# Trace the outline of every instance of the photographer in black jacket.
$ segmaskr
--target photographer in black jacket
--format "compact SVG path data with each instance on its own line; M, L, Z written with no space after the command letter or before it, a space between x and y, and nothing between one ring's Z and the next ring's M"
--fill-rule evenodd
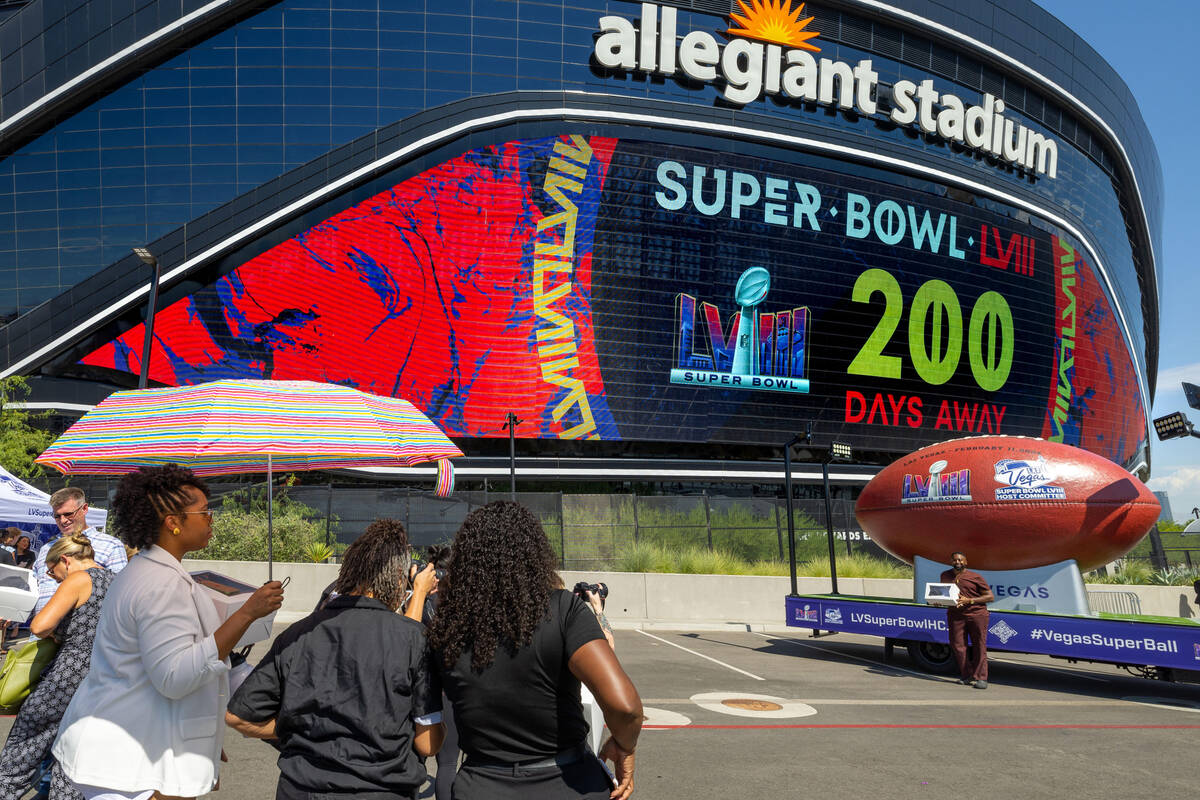
M337 594L321 609L291 626L277 638L267 655L242 684L229 703L226 723L248 737L278 740L280 774L276 800L325 800L340 796L365 800L412 800L426 777L423 758L438 752L443 737L441 688L431 666L422 623L397 613L410 585L410 554L404 526L396 520L376 520L346 551L336 586ZM434 581L432 568L413 579L412 604L419 609Z

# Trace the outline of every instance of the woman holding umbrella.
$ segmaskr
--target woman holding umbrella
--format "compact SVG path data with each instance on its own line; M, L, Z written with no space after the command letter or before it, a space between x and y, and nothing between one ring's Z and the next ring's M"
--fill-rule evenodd
M102 609L90 671L66 710L53 751L57 761L53 781L62 788L68 778L90 798L144 800L152 795L192 797L212 791L217 779L223 716L228 697L228 655L252 623L282 606L282 584L269 581L223 624L219 624L214 605L180 564L185 553L202 549L213 535L207 485L188 469L168 465L142 468L122 479L110 511L113 525L126 544L142 551L113 581Z

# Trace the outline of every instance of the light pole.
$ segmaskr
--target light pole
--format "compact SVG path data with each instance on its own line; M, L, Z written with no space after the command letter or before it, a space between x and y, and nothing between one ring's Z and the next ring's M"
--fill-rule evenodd
M798 433L785 444L785 505L787 517L789 559L791 582L791 597L798 597L797 570L794 535L794 522L791 473L791 450L794 445L811 440L812 423L810 422L803 433Z
M153 269L153 274L148 301L147 315L144 328L144 339L139 378L138 389L147 389L150 357L161 269L156 257L146 247L135 247L132 251L142 262Z
M515 429L523 420L516 417L515 413L509 411L506 416L506 421L503 427L507 429L509 434L510 454L510 500L516 503L515 478Z
M827 538L831 575L831 590L834 595L839 594L837 578L836 557L832 519L832 513L828 469L829 464L833 461L849 461L851 457L851 448L848 444L833 442L826 456L822 460L822 467Z

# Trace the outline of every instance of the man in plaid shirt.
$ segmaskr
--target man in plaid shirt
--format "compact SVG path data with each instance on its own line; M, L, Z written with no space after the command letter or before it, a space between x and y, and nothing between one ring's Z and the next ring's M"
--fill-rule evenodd
M83 491L77 487L68 487L51 494L50 504L55 522L64 536L80 531L89 538L95 553L94 561L115 573L124 568L128 561L123 543L114 537L87 526L86 519L88 505ZM58 587L58 583L48 573L45 563L46 556L54 540L45 543L39 550L33 566L34 575L38 582L39 596L33 612L34 616L46 605Z

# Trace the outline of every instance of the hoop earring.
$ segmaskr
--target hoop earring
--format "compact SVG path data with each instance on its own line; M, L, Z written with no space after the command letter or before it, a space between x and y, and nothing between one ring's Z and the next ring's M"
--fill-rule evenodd
M177 527L175 527L172 532L172 534L176 536L180 535L181 530Z

